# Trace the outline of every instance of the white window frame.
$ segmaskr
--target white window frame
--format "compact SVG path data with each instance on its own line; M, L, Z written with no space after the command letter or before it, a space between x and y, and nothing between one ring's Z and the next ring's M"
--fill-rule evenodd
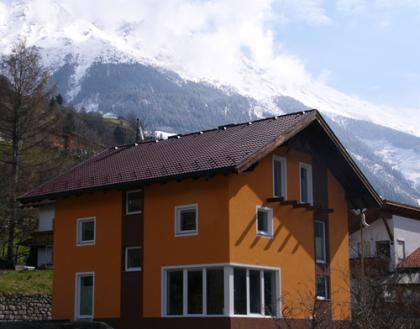
M125 250L125 271L128 272L132 272L141 271L142 269L142 267L141 266L137 267L128 267L128 251L131 250L139 250L140 253L142 248L139 246L134 246L132 247L126 247Z
M256 235L261 237L272 238L273 238L273 209L271 208L261 206L257 206L256 209ZM268 227L268 232L260 231L258 229L258 211L262 211L267 213L267 217L268 221L267 225Z
M142 210L129 212L128 209L128 198L129 194L133 193L142 192L142 189L136 189L138 190L134 190L126 191L125 206L125 214L128 215L137 214L141 214L142 212Z
M317 291L316 292L316 299L319 300L329 300L329 278L326 276L319 276L322 278L324 278L324 280L326 296L318 296ZM316 279L317 281L318 277L316 277ZM316 282L316 286L317 286L317 282Z
M299 197L300 203L304 203L302 200L302 188L301 173L301 169L303 168L307 170L308 177L308 203L313 206L313 186L312 165L308 163L300 162L299 163L299 190L300 194Z
M395 248L396 252L396 258L398 262L399 262L405 259L406 259L406 241L404 239L398 238L396 240L396 244ZM402 259L399 257L399 244L402 243L402 247L403 257Z
M180 205L175 207L175 236L177 237L190 236L198 235L199 225L199 208L197 203L193 203L195 204ZM194 209L196 214L196 226L195 230L181 231L181 211L186 210L191 210Z
M233 263L216 263L214 264L180 265L181 266L165 266L161 268L161 317L176 317L239 317L262 318L281 318L281 269L276 267L251 265L247 264ZM224 313L219 315L207 315L207 288L206 275L207 269L218 268L223 270L224 280ZM203 310L202 314L187 314L188 299L187 274L188 270L196 270L200 268L203 272ZM177 270L183 272L183 314L179 315L171 315L167 313L168 302L167 285L167 276L168 272ZM233 268L245 268L247 271L247 314L234 314L234 290L233 292L234 283ZM261 309L263 314L249 313L249 270L259 270L262 276L261 283ZM263 270L273 271L275 275L274 289L276 294L275 299L276 314L265 315L264 281Z
M88 319L93 319L94 317L95 303L95 272L77 272L75 275L75 301L74 318L75 320ZM87 276L92 276L92 291L93 289L92 296L92 314L90 315L83 315L83 316L79 314L80 304L80 281L81 277L85 277Z
M96 217L85 217L83 218L78 218L76 222L76 245L79 246L84 246L95 245L96 243ZM95 222L94 223L94 239L92 240L88 240L82 241L82 229L83 223L92 221Z
M286 201L287 199L287 159L284 157L276 155L273 155L272 160L272 187L273 197L283 197ZM276 195L275 190L275 180L274 182L275 176L275 169L274 162L277 161L281 162L282 166L281 176L282 180L282 184L281 188L283 192L284 195Z
M315 246L314 254L316 263L325 264L327 263L327 244L326 227L326 223L323 221L319 220L315 220L315 225L318 223L322 224L323 228L323 235L324 239L323 244L323 251L324 259L320 260L317 259L316 250L316 231L314 232Z

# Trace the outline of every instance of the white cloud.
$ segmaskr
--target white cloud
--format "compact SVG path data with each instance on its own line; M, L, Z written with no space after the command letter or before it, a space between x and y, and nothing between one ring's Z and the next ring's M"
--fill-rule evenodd
M311 25L325 25L331 23L331 18L327 15L324 3L326 1L320 0L278 0L273 2L273 6L275 18L281 23L287 23L294 22L303 23Z
M336 5L337 11L344 14L351 14L349 15L359 14L366 11L368 6L368 2L365 0L337 0Z

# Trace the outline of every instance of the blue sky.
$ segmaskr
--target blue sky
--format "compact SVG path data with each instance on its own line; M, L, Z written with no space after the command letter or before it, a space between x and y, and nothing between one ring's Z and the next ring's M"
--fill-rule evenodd
M273 17L270 23L275 34L275 43L280 49L298 57L304 63L306 70L314 76L326 80L327 84L351 95L355 95L378 104L420 108L420 0L399 0L395 1L375 0L312 1L304 0L295 1L297 5L292 13L290 9L290 1L279 0L272 3Z

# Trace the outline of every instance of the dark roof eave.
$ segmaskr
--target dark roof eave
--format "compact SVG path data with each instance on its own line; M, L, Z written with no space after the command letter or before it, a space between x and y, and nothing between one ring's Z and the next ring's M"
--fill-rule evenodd
M100 191L104 191L124 189L129 189L129 188L141 185L149 185L155 183L161 183L169 181L186 179L191 178L197 178L219 174L229 174L238 172L234 166L230 166L228 167L217 168L210 170L206 170L189 173L165 176L155 178L132 181L113 184L103 185L93 187L76 189L52 193L48 193L31 197L31 196L26 197L24 196L18 198L18 201L24 206L33 206L32 204L61 197L67 197L73 195L84 193L90 193Z

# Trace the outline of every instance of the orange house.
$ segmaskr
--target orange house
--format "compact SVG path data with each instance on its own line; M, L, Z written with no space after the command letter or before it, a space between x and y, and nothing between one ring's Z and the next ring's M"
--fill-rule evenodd
M350 311L348 210L353 209L379 207L381 200L318 112L314 110L290 114L183 135L173 136L166 140L158 140L110 148L24 195L19 201L28 206L36 206L46 201L55 203L54 246L53 319L97 319L105 321L117 328L275 328L275 322L287 318L302 322L313 316L314 305L319 305L332 321L348 320L351 316Z

